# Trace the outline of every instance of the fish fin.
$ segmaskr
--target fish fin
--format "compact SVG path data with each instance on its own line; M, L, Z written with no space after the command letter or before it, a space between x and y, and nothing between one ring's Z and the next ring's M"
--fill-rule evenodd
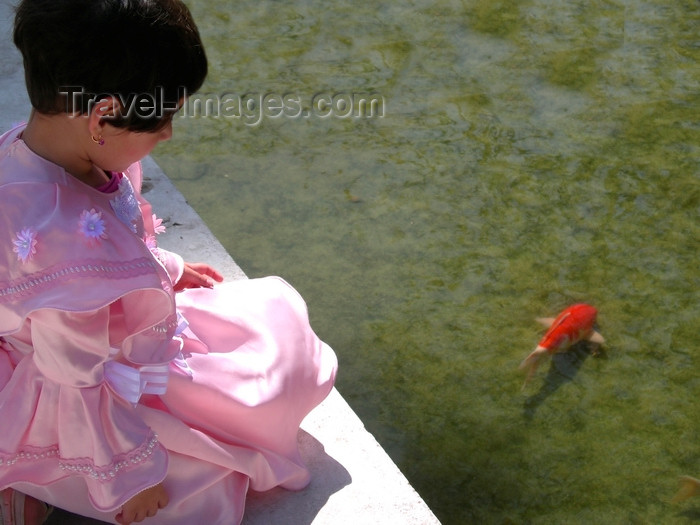
M697 479L690 476L680 476L680 483L681 485L678 491L671 501L673 503L677 503L685 500L695 495L700 494L700 480Z
M606 341L605 340L602 335L598 332L597 331L593 331L591 335L588 338L589 341L598 344L602 344Z
M556 318L548 317L546 318L536 318L536 321L541 324L547 327L550 327L553 323L555 319Z
M534 374L539 364L540 359L547 353L546 349L538 345L536 349L528 355L528 357L523 360L519 366L519 369L527 369L526 376L522 389L524 390L526 386L529 382Z

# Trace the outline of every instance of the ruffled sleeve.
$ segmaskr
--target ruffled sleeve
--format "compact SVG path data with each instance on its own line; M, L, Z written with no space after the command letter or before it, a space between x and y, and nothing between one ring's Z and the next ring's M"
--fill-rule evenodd
M21 338L30 337L35 351L19 362L9 383L0 393L0 419L14 423L3 427L2 450L0 454L0 485L19 480L45 485L75 474L84 478L93 505L99 510L110 511L118 508L137 493L163 480L167 469L167 453L152 431L137 414L133 406L114 392L104 378L104 364L109 359L110 347L109 333L110 309L105 307L94 311L77 313L46 309L31 313L29 331L16 334Z
M149 248L154 257L160 262L167 272L172 283L175 284L179 281L183 274L184 270L184 259L179 254L165 250L154 244Z

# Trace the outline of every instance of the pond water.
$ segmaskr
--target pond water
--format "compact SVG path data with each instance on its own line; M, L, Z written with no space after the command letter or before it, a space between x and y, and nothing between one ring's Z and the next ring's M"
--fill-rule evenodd
M315 330L336 350L341 365L337 387L444 524L676 524L700 522L700 499L671 506L679 474L700 476L700 377L698 373L700 204L700 4L689 0L484 1L424 0L390 2L204 0L190 4L207 47L212 73L175 124L175 138L156 149L155 158L250 278L277 273L291 282L306 298ZM544 332L534 318L551 316L579 300L596 305L606 345L600 358L579 347L544 364L525 390L519 365Z

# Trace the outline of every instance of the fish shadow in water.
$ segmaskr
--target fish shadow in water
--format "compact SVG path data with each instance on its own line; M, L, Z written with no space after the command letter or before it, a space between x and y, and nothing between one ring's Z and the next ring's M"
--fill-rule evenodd
M686 519L698 522L700 522L700 507L696 507L698 508L693 508L682 511L677 513L678 516L682 516Z
M564 384L572 381L587 358L593 354L594 348L598 356L605 357L605 355L597 345L592 344L587 341L580 341L574 345L566 352L554 354L551 358L550 367L542 385L539 391L527 398L524 402L524 415L527 420L531 419L540 405L560 387Z

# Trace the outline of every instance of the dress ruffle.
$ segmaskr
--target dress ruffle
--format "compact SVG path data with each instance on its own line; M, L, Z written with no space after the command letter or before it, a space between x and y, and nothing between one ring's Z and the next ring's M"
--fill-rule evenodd
M49 380L41 373L29 355L15 367L11 380L0 393L0 420L12 421L12 425L4 425L0 455L0 486L7 486L16 481L28 481L37 485L48 485L71 475L79 475L85 480L92 503L96 508L104 511L116 509L127 499L164 478L167 468L167 453L150 427L133 415L133 408L113 393L105 382L93 387L79 388Z

